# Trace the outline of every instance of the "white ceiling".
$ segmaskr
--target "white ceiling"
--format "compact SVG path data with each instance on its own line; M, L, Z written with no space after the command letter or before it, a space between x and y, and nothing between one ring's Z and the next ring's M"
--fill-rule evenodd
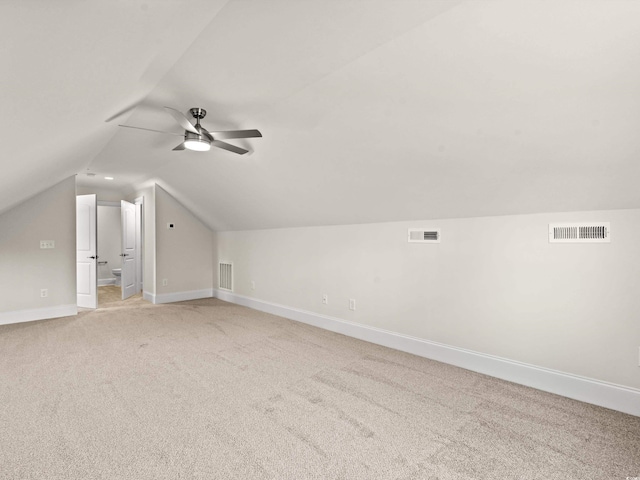
M0 212L75 172L81 185L97 188L112 185L127 192L150 180L159 183L214 230L246 229L527 213L640 207L640 134L640 1L592 0L523 1L329 0L131 1L123 2L56 1L4 2L0 5L2 68L3 141ZM206 153L170 150L181 141L178 137L120 128L118 122L181 133L162 105L183 110L199 105L209 112L203 123L208 130L259 128L265 137L231 142L252 150L245 157L215 148ZM117 178L110 183L102 178L107 174Z

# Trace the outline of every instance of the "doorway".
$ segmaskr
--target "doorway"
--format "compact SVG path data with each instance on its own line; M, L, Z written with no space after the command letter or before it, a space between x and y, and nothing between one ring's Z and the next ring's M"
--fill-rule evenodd
M77 219L76 224L77 246L77 286L78 306L86 308L99 308L137 295L141 297L143 281L142 275L143 221L143 197L136 198L133 204L123 200L118 202L97 200L95 194L77 195Z

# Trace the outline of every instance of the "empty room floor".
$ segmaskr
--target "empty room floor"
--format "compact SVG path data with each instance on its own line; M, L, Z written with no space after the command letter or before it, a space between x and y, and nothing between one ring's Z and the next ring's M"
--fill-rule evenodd
M77 316L0 327L0 422L4 438L0 456L0 479L254 479L612 479L640 475L640 418L525 387L214 299L155 305L136 298L125 301L113 300L95 311L83 311Z

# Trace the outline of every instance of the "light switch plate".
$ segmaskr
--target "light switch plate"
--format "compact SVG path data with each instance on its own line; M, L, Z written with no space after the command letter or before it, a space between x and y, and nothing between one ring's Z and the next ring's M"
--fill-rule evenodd
M55 248L55 241L51 240L41 240L40 243L40 248L43 249L51 249Z

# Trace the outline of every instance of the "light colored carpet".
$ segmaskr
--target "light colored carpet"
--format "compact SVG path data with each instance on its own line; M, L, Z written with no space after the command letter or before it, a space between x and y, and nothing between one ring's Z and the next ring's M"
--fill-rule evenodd
M449 479L619 479L640 474L640 418L573 401L213 299L154 306L135 298L125 301L110 301L106 308L82 312L79 316L0 327L0 479L13 479Z

